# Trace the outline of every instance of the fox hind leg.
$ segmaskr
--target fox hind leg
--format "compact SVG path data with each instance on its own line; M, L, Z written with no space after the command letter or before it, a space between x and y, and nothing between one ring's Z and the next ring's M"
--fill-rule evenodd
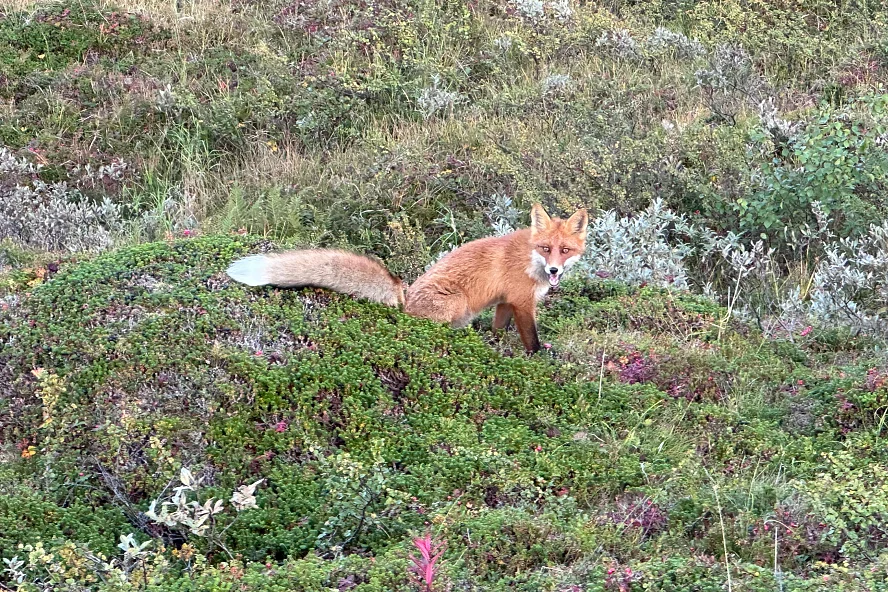
M448 294L436 294L432 297L419 297L408 294L407 304L405 312L410 315L448 324L455 329L467 327L473 317L469 308L466 296L460 293L450 293Z
M512 305L506 303L502 303L496 306L494 319L492 324L493 330L504 330L508 329L514 313Z

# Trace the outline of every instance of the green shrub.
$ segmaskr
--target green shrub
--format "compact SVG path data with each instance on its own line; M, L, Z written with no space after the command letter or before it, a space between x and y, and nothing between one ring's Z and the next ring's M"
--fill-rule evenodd
M0 557L10 557L21 553L17 547L24 542L35 543L41 540L48 545L61 543L65 541L77 541L88 545L95 551L109 555L113 554L115 541L129 527L123 513L113 505L107 496L87 493L81 490L88 486L86 478L81 477L66 483L56 491L48 492L39 491L36 480L29 480L23 483L10 471L1 471L4 482L0 489Z
M51 5L32 14L18 13L6 14L0 22L0 77L6 81L5 87L0 87L4 96L23 92L27 94L43 85L42 73L60 70L83 61L87 53L119 60L129 53L139 51L145 43L163 36L147 19L133 15L117 12L105 14L88 1L74 7L61 4Z
M762 187L747 200L739 200L740 228L750 233L775 233L798 232L805 224L816 225L811 213L811 204L818 201L825 215L833 214L836 221L835 233L842 237L859 235L880 218L878 212L884 209L884 180L888 170L888 160L875 140L888 129L885 125L886 98L861 99L862 110L876 120L872 123L861 120L846 112L823 108L815 114L799 135L782 146L775 145L775 158L761 162Z

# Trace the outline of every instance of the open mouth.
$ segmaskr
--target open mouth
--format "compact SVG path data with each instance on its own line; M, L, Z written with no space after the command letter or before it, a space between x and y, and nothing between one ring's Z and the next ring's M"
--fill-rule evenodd
M560 279L560 275L558 274L549 274L548 276L548 280L551 287L556 287L559 285Z

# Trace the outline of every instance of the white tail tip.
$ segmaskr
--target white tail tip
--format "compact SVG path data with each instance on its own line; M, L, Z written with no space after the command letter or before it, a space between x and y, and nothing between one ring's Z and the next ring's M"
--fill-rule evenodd
M260 286L268 283L267 273L268 262L268 258L262 255L256 255L245 257L233 262L228 268L226 272L233 280L252 286Z

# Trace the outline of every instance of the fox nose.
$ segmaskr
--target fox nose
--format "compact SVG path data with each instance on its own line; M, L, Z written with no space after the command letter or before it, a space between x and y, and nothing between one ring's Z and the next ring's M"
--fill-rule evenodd
M558 268L556 267L550 267L549 270L550 274L555 274L558 272Z

